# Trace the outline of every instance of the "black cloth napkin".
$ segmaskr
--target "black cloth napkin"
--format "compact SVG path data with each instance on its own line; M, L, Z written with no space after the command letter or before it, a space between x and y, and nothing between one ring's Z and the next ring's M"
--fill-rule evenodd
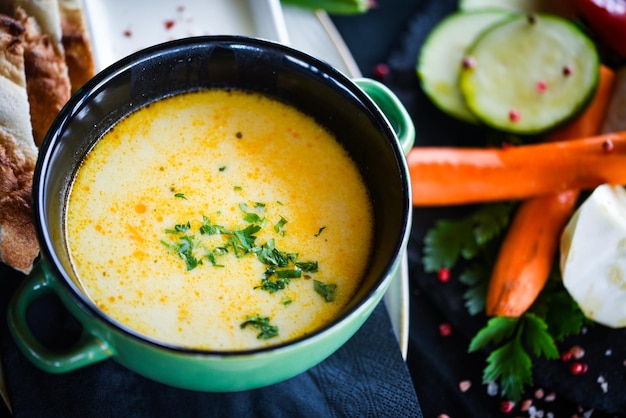
M333 355L312 369L288 380L265 388L232 393L206 393L173 388L142 377L110 360L65 374L49 374L39 370L26 359L16 346L3 319L1 352L7 387L15 417L118 417L316 417L421 417L421 410L406 365L403 360L384 303L381 302L359 332ZM56 297L49 297L37 302L29 315L35 333L50 347L62 347L75 336L78 328ZM2 265L0 287L2 313L6 311L6 305L20 277Z
M537 361L534 370L534 386L527 390L522 400L508 413L502 412L502 400L482 384L482 371L486 364L486 353L467 354L469 340L486 321L485 317L471 317L464 306L463 295L465 287L456 280L458 272L453 271L450 282L442 285L433 274L425 274L421 260L423 236L437 218L451 219L464 215L470 207L447 208L418 208L414 209L413 228L408 250L410 277L410 331L408 364L424 417L438 417L441 413L453 417L615 417L626 416L626 330L613 330L597 325L589 326L583 335L566 339L559 346L561 352L578 345L585 353L582 359L588 366L587 373L574 376L569 370L569 363L560 361ZM415 68L422 45L430 30L445 16L458 9L458 0L377 0L378 7L367 15L356 17L335 17L334 21L365 76L378 77L397 94L411 115L416 127L416 146L439 145L461 146L484 143L485 130L455 120L436 109L421 91ZM442 323L451 326L451 335L443 337L438 328ZM383 63L387 71L375 70L376 65Z

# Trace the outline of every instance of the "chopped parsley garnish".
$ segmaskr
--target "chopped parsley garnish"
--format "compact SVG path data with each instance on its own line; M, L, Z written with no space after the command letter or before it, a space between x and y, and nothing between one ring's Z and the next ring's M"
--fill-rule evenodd
M256 203L254 207L256 211L250 210L245 203L240 203L240 208L244 214L243 220L249 223L255 223L264 224L265 218L262 216L265 208L265 206L258 203Z
M201 223L197 230L201 237L218 235L223 237L221 244L212 248L207 243L206 238L196 238L193 234L191 221L175 225L165 231L168 236L174 236L169 240L162 240L163 244L185 261L187 270L192 270L207 261L214 267L226 267L217 260L222 255L232 252L237 258L253 255L267 267L261 279L261 283L254 288L274 293L285 288L291 280L301 278L304 273L317 273L319 267L317 261L298 261L298 253L282 251L276 248L275 240L271 238L261 245L257 243L257 233L262 230L265 223L264 213L267 205L256 201L251 209L246 203L239 204L239 208L244 214L243 218L248 224L242 228L229 229L213 223L208 216L203 215ZM328 285L327 289L321 286L319 291L327 300L334 299L334 291L335 285ZM281 216L279 223L274 226L274 231L280 236L287 221Z
M487 364L483 372L483 382L499 381L501 397L514 401L521 399L525 386L532 385L532 356L553 359L560 357L555 344L567 336L579 333L586 320L582 312L563 286L559 276L558 268L554 268L546 285L533 305L519 318L493 317L477 333L470 342L468 352L483 350L488 351ZM510 203L495 203L481 206L464 218L453 220L439 220L425 235L422 261L426 272L436 272L443 268L453 269L461 259L459 280L468 287L464 295L466 309L472 316L484 312L486 294L492 268L515 206Z
M295 266L304 272L309 272L313 273L318 271L318 263L315 261L311 262L295 262Z
M199 229L199 230L202 235L214 235L224 233L228 233L223 226L217 225L212 224L209 218L203 215L203 219L202 224Z
M260 285L253 288L255 289L259 289L267 291L271 294L275 293L280 290L283 290L291 281L287 278L278 278L272 281L270 278L273 273L268 275L266 270L266 275L262 280Z
M175 193L174 196L178 198L184 199L186 200L187 198L184 193L182 193L178 192L180 193Z
M240 328L243 329L247 327L248 325L255 329L261 331L257 336L258 339L269 339L274 337L279 336L278 327L270 324L270 318L266 316L261 316L257 314L253 316L247 316L246 320L240 324Z
M280 216L280 220L274 225L274 228L275 232L282 236L286 235L285 234L285 226L287 223L288 222L284 217Z
M226 166L222 166L217 169L221 172L222 172L226 170Z
M202 264L202 260L198 258L194 255L194 250L196 246L193 235L180 235L177 241L174 242L160 241L168 248L176 253L179 257L185 261L187 270L191 270Z
M335 300L335 296L336 286L335 284L326 284L318 280L314 280L314 290L323 297L327 302L331 302Z
M187 231L191 228L189 220L186 224L177 224L171 229L166 229L165 232L169 234L173 234Z

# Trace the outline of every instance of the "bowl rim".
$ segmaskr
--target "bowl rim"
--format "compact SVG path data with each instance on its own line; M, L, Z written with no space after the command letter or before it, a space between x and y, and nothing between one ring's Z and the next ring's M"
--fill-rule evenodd
M359 314L369 306L368 301L378 304L392 277L392 272L409 240L412 212L409 175L402 147L390 123L372 99L349 78L327 62L292 47L259 38L236 35L204 35L163 42L137 51L111 64L85 83L68 101L55 118L41 146L33 177L33 215L42 258L47 261L53 272L54 279L67 288L75 303L90 316L94 316L116 332L152 347L176 353L207 357L229 358L265 354L270 354L308 344L340 327L351 318ZM58 256L53 249L52 238L43 226L47 224L45 209L46 181L49 171L49 163L60 137L69 122L90 99L110 80L134 66L157 58L165 53L179 49L212 47L220 45L231 49L236 46L270 49L303 62L337 82L364 104L374 120L393 144L393 151L398 162L398 169L403 187L402 194L405 205L403 212L402 231L399 235L391 258L387 262L372 288L358 301L343 311L330 322L305 335L279 343L262 347L239 350L220 350L186 347L163 341L140 333L104 313L84 294L63 269Z

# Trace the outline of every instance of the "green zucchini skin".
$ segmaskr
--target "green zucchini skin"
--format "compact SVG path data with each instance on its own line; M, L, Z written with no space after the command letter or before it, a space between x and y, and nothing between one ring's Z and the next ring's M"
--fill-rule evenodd
M466 50L480 33L495 23L511 17L511 13L495 9L464 12L457 12L445 17L429 35L424 43L419 55L416 70L422 89L427 96L439 109L452 116L470 123L476 124L480 122L467 107L458 86L458 80Z

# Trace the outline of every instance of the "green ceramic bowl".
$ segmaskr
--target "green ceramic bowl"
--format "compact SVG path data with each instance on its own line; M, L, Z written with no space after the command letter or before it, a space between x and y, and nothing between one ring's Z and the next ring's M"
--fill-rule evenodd
M287 47L257 39L221 36L192 38L162 44L133 54L99 73L72 97L53 124L41 149L33 185L34 214L41 250L41 259L12 299L8 314L10 329L19 347L34 364L48 372L63 373L109 358L144 376L172 386L203 391L238 391L270 385L297 375L324 360L342 345L359 329L382 298L399 264L409 236L412 208L409 176L405 156L414 139L414 129L408 114L393 94L381 84L367 79L352 81L324 62ZM218 88L248 89L278 98L312 116L337 136L359 166L372 198L375 218L375 234L373 252L359 292L334 322L301 339L266 348L233 352L202 351L172 346L141 335L112 320L82 293L72 270L64 235L64 207L69 185L84 155L107 128L136 108L164 96L195 89ZM38 298L55 293L83 327L82 336L74 346L62 352L49 350L36 338L26 319L27 310Z

